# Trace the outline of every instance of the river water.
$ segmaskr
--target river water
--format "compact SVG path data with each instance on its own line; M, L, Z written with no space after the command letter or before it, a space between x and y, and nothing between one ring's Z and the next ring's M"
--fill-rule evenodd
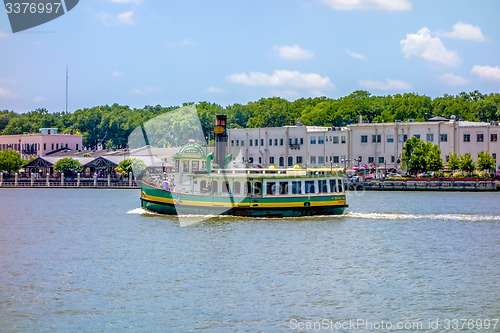
M139 190L49 189L0 189L0 331L7 332L56 331L60 332L81 331L93 332L130 330L136 332L205 330L217 332L306 330L314 325L340 332L352 331L352 321L358 321L358 331L406 331L420 331L454 331L452 324L463 325L462 319L475 320L466 330L473 331L500 316L500 193L378 192L348 193L349 208L345 216L284 219L264 219L213 217L202 223L181 227L176 218L147 213L139 207ZM494 320L490 322L489 331L500 331L500 322L493 328Z

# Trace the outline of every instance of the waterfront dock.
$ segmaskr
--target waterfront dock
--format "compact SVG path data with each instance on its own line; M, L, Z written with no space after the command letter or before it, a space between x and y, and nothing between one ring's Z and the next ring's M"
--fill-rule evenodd
M500 191L500 181L491 179L452 179L448 178L444 179L434 179L415 179L393 180L367 180L359 182L346 182L347 190L360 190L383 191L464 191L471 192L494 191Z
M109 175L106 177L65 177L61 175L60 177L48 176L41 178L36 178L32 175L31 177L22 177L16 174L15 176L7 177L0 173L0 188L90 188L111 189L136 189L140 188L140 183L132 178L124 179L114 178Z

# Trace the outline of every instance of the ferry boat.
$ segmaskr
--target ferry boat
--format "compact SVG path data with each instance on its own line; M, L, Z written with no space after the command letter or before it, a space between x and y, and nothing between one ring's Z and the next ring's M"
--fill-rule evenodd
M178 155L174 157L176 164L176 173L170 177L166 175L149 175L143 179L141 189L141 207L154 212L173 215L195 214L200 215L229 215L251 217L292 217L322 215L341 215L347 206L344 188L343 170L339 168L309 168L305 169L298 165L288 169L279 169L273 166L266 169L224 168L232 159L231 155L225 156L225 116L217 116L215 161L219 168L212 167L214 153L205 154L202 147L192 142L182 147Z

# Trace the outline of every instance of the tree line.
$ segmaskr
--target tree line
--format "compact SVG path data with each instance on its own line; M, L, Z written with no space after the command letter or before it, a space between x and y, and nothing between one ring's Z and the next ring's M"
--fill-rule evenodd
M68 133L83 134L83 145L93 149L99 144L108 147L125 148L128 137L133 130L151 119L183 106L195 105L205 137L209 137L215 125L215 114L227 114L229 128L281 127L287 125L293 125L300 121L305 125L328 126L338 127L358 122L359 115L369 122L389 122L410 120L425 121L437 115L448 118L454 115L459 119L474 121L492 121L500 119L500 93L483 94L477 91L455 95L445 95L433 99L424 95L410 93L381 96L373 96L367 91L360 90L336 99L324 97L302 98L292 101L277 97L265 98L245 104L236 103L225 107L207 101L196 103L185 103L181 106L146 106L142 108L131 108L125 105L114 104L81 109L72 112L57 112L51 113L46 109L40 108L30 112L20 114L9 110L0 111L0 135L31 133L37 133L41 127L58 127L60 133ZM170 129L160 128L153 136L166 136L166 130L176 134L172 140L166 140L163 144L167 146L183 145L190 138L179 135L175 129L179 127L172 124Z

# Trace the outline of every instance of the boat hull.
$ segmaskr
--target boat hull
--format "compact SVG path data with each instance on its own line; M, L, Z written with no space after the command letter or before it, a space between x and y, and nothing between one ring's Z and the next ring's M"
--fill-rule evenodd
M143 183L141 194L141 206L148 210L162 214L175 215L193 214L200 215L228 215L248 217L293 217L323 215L342 215L347 206L344 193L332 193L323 195L307 196L284 196L262 197L235 197L221 196L199 195L166 191Z

